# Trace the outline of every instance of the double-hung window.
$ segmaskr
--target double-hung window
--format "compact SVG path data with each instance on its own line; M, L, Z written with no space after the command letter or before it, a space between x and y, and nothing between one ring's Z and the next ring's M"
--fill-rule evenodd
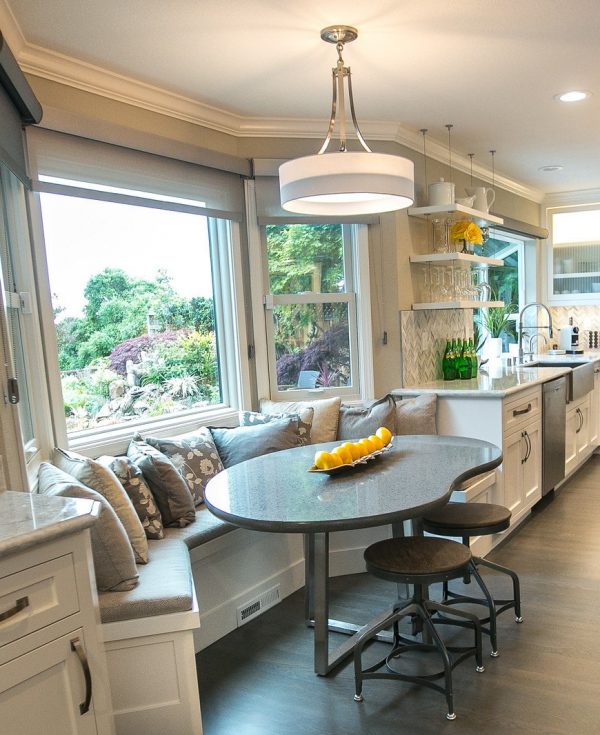
M33 145L45 246L44 252L56 347L55 394L62 402L53 409L69 445L83 449L116 448L135 428L159 432L184 430L241 404L244 380L241 356L244 336L238 221L242 209L239 177L89 141L38 130ZM93 156L104 153L100 163Z

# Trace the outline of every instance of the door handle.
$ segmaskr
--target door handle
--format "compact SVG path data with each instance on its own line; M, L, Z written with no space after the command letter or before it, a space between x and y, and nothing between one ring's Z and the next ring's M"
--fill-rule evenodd
M530 412L532 408L532 404L530 402L527 407L528 408L522 409L517 409L513 410L513 417L520 416L518 415L523 415Z
M91 674L88 661L87 656L78 636L70 641L71 650L75 652L80 662L83 671L85 682L85 697L84 702L79 705L80 715L86 714L90 709L90 705L92 697L92 683Z
M525 456L521 458L521 464L524 464L527 460L527 448L528 450L527 439L526 441L526 449ZM524 439L525 439L526 435L526 433L527 432L523 431L521 433L521 438Z
M527 450L525 458L525 462L528 460L531 454L532 448L531 440L527 431L524 431L524 435L527 445Z
M580 420L580 424L578 428L576 430L576 434L580 433L581 429L583 428L584 422L583 415L579 407L578 409L577 407L576 412L578 415Z

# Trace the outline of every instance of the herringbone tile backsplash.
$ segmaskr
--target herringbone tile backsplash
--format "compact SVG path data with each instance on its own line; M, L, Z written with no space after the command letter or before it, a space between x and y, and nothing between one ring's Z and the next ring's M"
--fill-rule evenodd
M578 326L580 330L580 346L584 349L588 349L588 332L593 331L600 332L600 305L577 305L579 306L557 307L550 307L554 327L556 331L569 324L569 318L572 318L574 325ZM554 341L558 343L558 333L555 331Z
M469 309L447 309L442 310L401 311L402 368L404 388L443 378L442 377L441 360L448 338L471 337L473 333L473 311Z

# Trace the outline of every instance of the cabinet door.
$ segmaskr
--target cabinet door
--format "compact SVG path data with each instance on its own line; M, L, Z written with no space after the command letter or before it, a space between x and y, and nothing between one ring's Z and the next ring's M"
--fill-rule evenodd
M580 424L580 418L575 408L568 410L566 415L565 448L565 474L568 475L577 466L577 429Z
M576 432L577 463L581 462L588 453L590 441L590 403L588 394L588 398L577 407L576 412L579 416L579 423Z
M541 422L535 422L527 426L524 430L524 439L527 445L525 457L522 466L523 494L524 502L526 507L530 507L541 498Z
M595 367L594 382L594 389L590 397L590 417L589 421L590 431L589 441L590 443L590 449L596 448L600 442L600 364L596 363Z
M504 499L503 504L511 510L514 517L522 510L524 500L523 493L523 480L522 465L527 452L527 446L524 436L523 429L512 433L505 438L503 450L503 481Z
M83 630L79 629L11 661L0 667L0 720L2 724L2 735L22 735L26 733L40 733L44 735L91 735L96 733L94 713L91 707L88 712L80 715L80 705L86 701L86 685L82 663L70 643L78 638L84 652Z

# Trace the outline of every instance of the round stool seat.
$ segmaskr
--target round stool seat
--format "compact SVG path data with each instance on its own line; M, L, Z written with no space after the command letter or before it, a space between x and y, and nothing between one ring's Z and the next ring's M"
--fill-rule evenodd
M500 505L484 503L462 503L452 502L427 514L422 520L424 529L431 533L450 536L464 536L488 535L500 532L508 528L510 524L511 512L508 508Z
M452 579L462 575L472 558L469 548L456 542L443 539L420 537L412 537L388 539L371 545L364 552L367 570L374 575L388 580L419 584L427 584Z

